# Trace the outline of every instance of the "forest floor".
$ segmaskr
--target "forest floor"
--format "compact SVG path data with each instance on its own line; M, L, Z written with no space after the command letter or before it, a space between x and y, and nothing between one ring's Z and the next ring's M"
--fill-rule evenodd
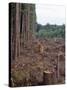
M33 86L38 85L44 85L43 75L44 71L48 71L51 72L56 71L56 78L59 78L55 80L57 80L57 83L54 84L64 84L65 82L65 41L62 39L39 39L39 40L42 44L44 48L42 55L40 52L37 52L36 44L33 40L33 43L28 46L24 48L23 49L21 58L20 56L19 59L12 63L11 66L11 76L12 86L30 86L35 85ZM58 65L59 69L58 71L57 67ZM59 76L58 74L57 72L59 72Z

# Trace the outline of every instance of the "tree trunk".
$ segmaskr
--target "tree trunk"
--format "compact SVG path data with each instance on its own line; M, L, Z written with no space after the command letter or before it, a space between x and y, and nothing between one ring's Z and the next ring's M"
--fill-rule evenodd
M20 52L20 4L17 3L16 6L16 34L15 32L16 36L16 42L15 45L16 43L15 52L15 58L16 60L18 56L19 58Z

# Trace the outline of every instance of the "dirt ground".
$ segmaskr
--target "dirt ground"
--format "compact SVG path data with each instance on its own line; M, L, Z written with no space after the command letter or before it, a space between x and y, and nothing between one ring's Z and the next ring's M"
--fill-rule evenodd
M65 82L65 41L62 39L39 39L39 43L40 41L43 47L43 52L41 53L37 50L38 46L37 48L36 43L34 40L32 44L31 43L23 48L22 49L22 53L21 51L22 56L20 56L17 60L12 63L11 64L11 80L12 86L30 86L35 85L33 86L40 85L45 85L44 81L43 76L44 71L55 72L56 83L54 84L64 84Z

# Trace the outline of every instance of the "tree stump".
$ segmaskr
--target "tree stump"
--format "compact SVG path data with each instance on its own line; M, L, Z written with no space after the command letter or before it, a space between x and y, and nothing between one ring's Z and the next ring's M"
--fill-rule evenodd
M56 84L57 82L55 72L47 70L43 72L43 84L46 85Z

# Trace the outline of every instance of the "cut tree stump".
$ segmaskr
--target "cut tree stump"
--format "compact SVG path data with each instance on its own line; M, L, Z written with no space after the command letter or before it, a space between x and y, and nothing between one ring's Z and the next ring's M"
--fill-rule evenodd
M57 81L56 77L55 72L54 72L47 70L43 72L43 84L46 85L56 84L57 82Z

